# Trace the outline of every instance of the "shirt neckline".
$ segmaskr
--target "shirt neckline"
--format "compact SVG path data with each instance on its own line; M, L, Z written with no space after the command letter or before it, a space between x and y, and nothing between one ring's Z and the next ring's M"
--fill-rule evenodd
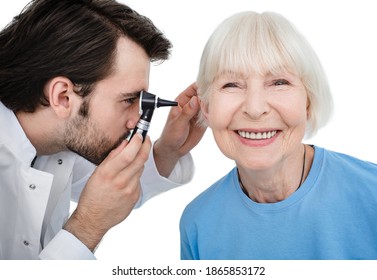
M324 149L313 145L314 151L314 157L313 162L311 168L307 177L299 189L290 195L289 197L282 201L274 203L258 203L254 201L247 197L241 189L239 185L237 174L237 170L236 166L232 171L233 186L236 190L237 194L242 201L246 207L258 212L274 212L281 211L292 206L300 201L305 197L307 193L311 191L315 185L315 183L320 173L324 155Z
M36 150L27 137L18 120L14 112L9 109L0 101L0 122L1 126L5 133L0 133L0 143L2 143L12 151L21 161L30 166L32 161L36 155Z

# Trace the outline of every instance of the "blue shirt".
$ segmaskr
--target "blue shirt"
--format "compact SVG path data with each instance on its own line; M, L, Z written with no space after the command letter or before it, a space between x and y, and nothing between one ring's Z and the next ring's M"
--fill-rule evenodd
M201 194L188 205L182 215L180 224L181 242L181 259L290 259L377 259L377 165L342 154L316 147L313 163L307 178L300 188L286 199L276 203L257 203L249 199L242 191L239 185L236 168Z

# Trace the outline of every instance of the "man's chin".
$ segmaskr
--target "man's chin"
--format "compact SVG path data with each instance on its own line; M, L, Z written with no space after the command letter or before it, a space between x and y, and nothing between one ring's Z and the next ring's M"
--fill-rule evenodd
M72 152L83 158L88 161L97 166L101 164L108 155L111 152L108 152L102 155L95 155L93 154L89 155L86 153L82 153L84 152L77 151L73 149L68 149Z
M75 153L93 164L97 166L101 164L106 158L110 153L110 152L118 147L131 133L132 132L127 132L114 143L110 148L104 149L102 149L102 153L98 150L102 147L103 148L106 146L104 145L99 145L99 147L94 147L95 151L90 151L90 149L89 148L81 149L74 149L74 147L68 147L69 150ZM111 145L107 145L108 148Z

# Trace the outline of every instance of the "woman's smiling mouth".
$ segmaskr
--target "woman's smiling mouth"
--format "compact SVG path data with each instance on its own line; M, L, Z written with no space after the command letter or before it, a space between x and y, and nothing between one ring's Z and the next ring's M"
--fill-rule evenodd
M251 132L238 130L237 133L243 138L254 140L263 140L270 139L276 135L277 131L277 130L261 132Z

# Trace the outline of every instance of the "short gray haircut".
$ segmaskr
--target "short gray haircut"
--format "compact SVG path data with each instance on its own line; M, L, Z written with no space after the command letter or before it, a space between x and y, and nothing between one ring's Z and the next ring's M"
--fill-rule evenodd
M288 70L298 75L305 86L308 96L309 107L308 120L305 137L311 137L322 127L327 123L331 116L333 108L333 103L329 85L323 68L316 54L306 39L289 21L279 14L269 12L259 13L248 11L235 14L222 22L211 35L202 53L197 81L198 93L201 102L208 103L208 97L211 91L211 86L218 76L225 72L230 73L250 73L254 71L262 74L267 72L278 73L284 70ZM206 126L207 122L202 113L199 117L199 124Z

